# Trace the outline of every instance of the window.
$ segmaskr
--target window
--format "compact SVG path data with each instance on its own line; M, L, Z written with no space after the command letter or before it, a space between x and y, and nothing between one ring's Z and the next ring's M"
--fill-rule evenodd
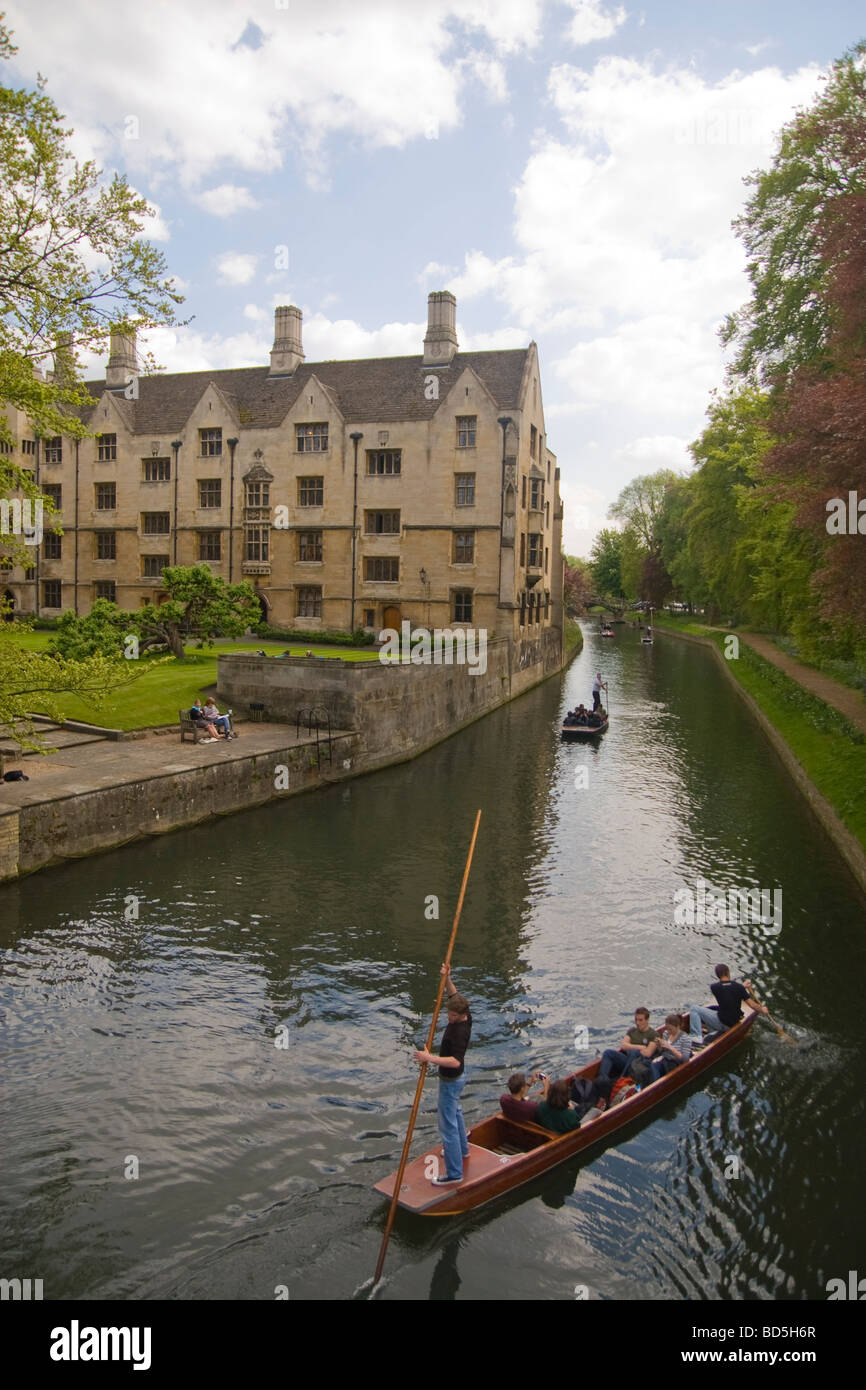
M29 567L25 569L24 576L25 581L34 581L36 577L36 572L35 567Z
M96 501L96 509L101 510L116 510L116 484L112 482L110 483L98 483L95 485Z
M367 556L365 560L365 580L373 582L397 582L399 577L399 559L388 557L373 557Z
M266 526L248 526L246 530L245 557L247 561L264 563L269 561L269 540L270 528Z
M117 455L116 434L99 434L97 437L97 461L116 461Z
M526 537L525 533L521 533L520 540L520 559L519 563L522 568L525 565Z
M544 565L544 569L546 575L549 570L549 548L545 546L544 556L545 554Z
M322 618L322 587L305 586L297 589L297 616L307 618Z
M372 609L364 609L364 627L373 627L375 624L375 611Z
M146 578L159 578L164 570L170 563L169 556L165 555L147 555L141 557L142 563L142 576Z
M530 455L534 460L536 456L538 437L538 431L534 425L530 427Z
M545 527L549 529L550 519L550 506L549 501L545 503Z
M466 531L464 532L456 532L454 536L454 564L474 564L475 558L475 531Z
M47 608L61 608L61 582L58 580L43 581L43 606Z
M476 473L457 473L456 478L456 506L475 506L475 487Z
M21 442L21 446L22 454L27 455L35 455L36 451L36 440L24 439Z
M544 499L544 485L543 480L533 478L530 482L530 508L534 510L542 510Z
M377 511L369 510L364 513L365 521L365 533L371 535L376 534L399 535L400 531L400 510Z
M62 461L62 437L58 436L45 440L44 451L44 461L47 463L60 464Z
M545 618L549 617L550 607L551 601L550 592L546 590L545 603Z
M113 603L116 602L116 585L115 581L97 581L95 584L95 597L98 599L105 599Z
M41 490L44 497L52 502L55 510L60 511L62 507L62 485L58 484L42 484Z
M453 594L453 622L472 622L473 595L472 590L455 590Z
M299 477L298 482L298 506L323 506L323 477Z
M322 535L321 531L298 532L298 561L304 562L323 561Z
M199 499L199 507L204 509L221 507L221 479L203 479L198 481Z
M222 453L222 428L199 429L200 457L219 457Z
M11 442L4 440L0 440L0 454L10 455L14 451L14 446Z
M116 560L116 533L113 531L96 532L96 559L112 561Z
M269 482L258 481L246 483L246 507L259 508L269 507Z
M525 509L527 498L527 480L525 474L521 480L522 484L521 495L521 506Z
M528 568L540 568L542 564L543 554L542 544L543 538L540 533L529 533L528 562Z
M297 452L327 452L329 447L328 438L328 422L300 425L296 426L297 442Z
M477 416L463 416L457 418L457 448L476 447L476 434Z
M166 512L157 512L153 513L141 513L141 530L144 535L159 535L170 534L170 514Z
M62 557L62 536L50 532L45 535L43 545L43 556L45 560L60 560Z
M367 450L367 476L396 475L401 475L401 458L402 450Z
M199 559L203 561L221 561L221 533L217 531L198 532L198 543Z
M143 459L143 481L149 483L170 481L171 473L170 459L166 457Z

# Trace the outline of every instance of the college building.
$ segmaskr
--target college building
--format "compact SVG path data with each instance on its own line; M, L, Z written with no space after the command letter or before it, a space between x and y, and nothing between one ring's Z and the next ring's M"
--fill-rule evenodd
M269 366L140 376L133 337L113 332L105 379L86 383L94 406L83 418L93 437L39 439L19 411L7 411L15 442L4 453L32 474L58 511L63 534L45 533L28 569L4 565L0 589L16 612L52 617L70 609L83 615L100 596L129 609L164 598L159 580L165 566L204 563L225 580L253 584L264 620L283 628L346 630L467 625L519 639L562 622L561 506L557 463L547 444L536 344L518 350L459 352L456 334L456 300L450 292L431 293L423 352L416 356L307 363L302 346L302 313L294 306L276 308L274 341Z

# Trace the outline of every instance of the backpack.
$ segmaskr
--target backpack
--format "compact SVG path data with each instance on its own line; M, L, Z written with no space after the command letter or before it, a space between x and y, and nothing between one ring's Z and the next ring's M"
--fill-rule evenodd
M648 1085L653 1079L653 1074L649 1063L645 1057L637 1056L630 1063L626 1071L626 1075L633 1079L635 1083L641 1086Z

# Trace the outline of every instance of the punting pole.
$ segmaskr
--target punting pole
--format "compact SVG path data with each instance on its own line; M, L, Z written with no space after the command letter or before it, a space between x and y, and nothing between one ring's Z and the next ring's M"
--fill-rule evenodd
M398 1202L400 1189L406 1166L414 1128L427 1072L427 1063L421 1063L418 1081L406 1136L395 1181L393 1194L373 1280L374 1289L380 1280ZM482 813L480 808L477 813L444 964L449 967L456 937ZM440 976L440 982L425 1049L429 1052L433 1044L447 976L446 972Z
M799 1046L799 1041L786 1032L775 1021L767 1011L768 1021L772 1024L780 1038L792 1045ZM761 1002L756 995L752 991L751 997L758 1005L762 1007Z

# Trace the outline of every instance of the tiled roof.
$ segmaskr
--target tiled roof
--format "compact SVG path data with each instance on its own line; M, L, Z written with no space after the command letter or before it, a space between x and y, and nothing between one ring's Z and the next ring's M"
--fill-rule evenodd
M237 411L242 425L251 428L278 427L313 375L332 392L345 419L353 422L422 420L432 418L448 390L465 367L473 368L500 409L516 409L529 349L524 349L457 353L448 367L424 365L422 356L303 363L291 377L268 377L269 367L258 367L147 376L139 377L139 399L133 403L125 401L121 391L116 393L134 433L164 435L181 431L210 383L214 384ZM440 400L426 400L424 390L425 376L438 375ZM105 380L84 383L97 401L105 389Z

